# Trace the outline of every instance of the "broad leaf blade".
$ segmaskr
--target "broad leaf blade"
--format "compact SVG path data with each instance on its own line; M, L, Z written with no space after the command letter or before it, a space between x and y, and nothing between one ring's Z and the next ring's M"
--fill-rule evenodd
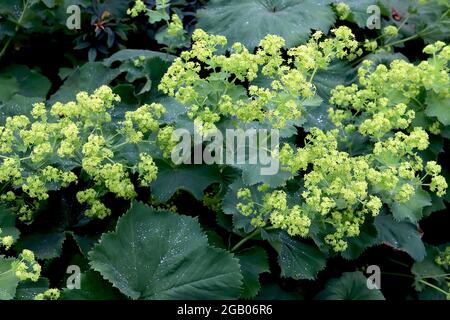
M414 260L419 261L423 260L426 254L425 247L421 239L421 235L414 224L405 221L399 222L394 221L390 215L380 215L375 220L375 226L378 232L378 238L380 242L388 245L394 248L408 253Z
M384 297L380 291L376 289L369 289L367 285L367 278L360 272L348 272L350 273L345 273L338 279L331 279L326 285L324 290L320 292L316 298L322 300L384 300Z
M242 297L247 299L255 297L259 292L261 287L259 281L259 274L266 272L270 272L267 253L263 248L255 247L248 250L242 252L238 254L240 261L241 268L243 277L243 290Z
M301 242L290 236L285 232L272 232L268 234L268 239L271 244L278 252L278 260L281 270L281 277L290 277L297 280L300 279L314 280L319 272L325 268L326 264L326 256L317 248L311 245Z
M177 215L167 211L157 212L147 206L135 202L130 209L119 221L115 232L104 235L99 243L90 253L91 266L123 293L134 299L231 299L239 297L242 277L237 259L225 251L208 246L207 239L196 220L190 217Z
M287 47L292 47L307 41L312 30L323 30L326 34L335 21L335 15L328 4L332 1L321 0L211 0L205 8L198 11L197 16L199 20L198 27L210 33L223 35L227 37L229 47L235 42L241 42L251 50L257 46L260 40L268 34L273 34L281 36L286 40Z

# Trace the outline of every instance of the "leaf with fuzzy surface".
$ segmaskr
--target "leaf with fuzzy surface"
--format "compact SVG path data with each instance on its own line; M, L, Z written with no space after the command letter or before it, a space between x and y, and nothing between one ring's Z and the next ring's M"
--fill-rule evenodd
M431 198L428 192L425 191L421 188L416 188L416 191L407 202L403 203L394 202L390 206L394 219L398 221L408 220L414 223L418 222L422 218L423 208L432 205Z
M16 215L10 210L4 207L5 206L0 206L0 237L11 236L13 237L15 243L15 241L17 241L20 235L20 232L15 226Z
M190 192L196 199L201 200L203 197L203 192L209 185L222 181L220 171L217 167L204 165L184 165L173 167L166 162L158 161L158 174L157 179L153 182L151 186L154 197L159 201L163 202L168 200L179 190L184 190Z
M116 300L124 298L117 289L113 288L109 282L105 281L97 272L89 271L81 274L80 289L71 289L65 288L62 292L60 300Z
M49 289L49 281L47 278L41 277L35 282L28 280L19 283L17 287L15 298L19 300L33 300L36 295L44 292Z
M324 290L320 292L316 298L322 300L384 300L383 294L378 290L370 290L367 286L367 280L365 276L360 272L349 272L344 274L339 278L330 280L326 285Z
M240 262L243 278L243 292L241 297L247 299L255 297L259 292L261 287L259 281L259 274L266 272L270 272L267 254L265 250L259 247L254 247L240 253L237 255L240 260Z
M202 9L196 13L199 20L198 27L209 33L224 35L228 38L229 47L235 42L241 42L251 50L257 46L260 40L268 34L281 35L286 41L287 47L292 47L307 41L312 30L323 30L326 34L335 21L335 16L329 4L331 1L323 0L220 0L212 0Z
M177 215L167 211L156 211L142 203L134 202L128 212L120 219L114 232L103 235L100 242L89 254L90 262L93 269L101 273L104 278L108 280L123 293L133 299L153 299L157 300L168 299L231 299L239 297L242 283L242 277L238 261L232 254L220 249L210 247L205 236L196 220L190 217Z
M450 98L443 99L434 94L427 96L426 102L427 108L425 111L426 114L431 117L436 117L440 122L446 126L450 126Z
M111 69L105 66L100 62L90 62L74 70L57 92L50 97L50 104L57 102L66 103L70 101L74 101L77 93L81 91L85 91L91 93L100 86L107 85L119 75L122 71L115 69Z
M263 236L268 239L271 244L278 253L278 260L281 270L281 277L290 277L297 280L301 279L314 280L319 272L325 268L326 264L326 256L317 248L309 244L304 243L291 237L285 232L281 231L277 232L264 233Z
M28 235L23 236L16 245L16 249L22 250L24 249L28 249L33 251L38 259L52 259L60 256L62 250L62 246L66 236L64 232L53 232L51 233L35 233Z
M378 238L380 243L384 243L394 248L408 253L414 260L419 261L423 260L426 254L424 245L421 239L421 235L414 224L405 221L397 222L389 215L381 215L375 218L375 226L378 232Z
M7 258L3 256L0 256L0 300L9 300L13 299L16 293L16 289L19 282L19 280L16 276L12 264L16 260L12 258Z

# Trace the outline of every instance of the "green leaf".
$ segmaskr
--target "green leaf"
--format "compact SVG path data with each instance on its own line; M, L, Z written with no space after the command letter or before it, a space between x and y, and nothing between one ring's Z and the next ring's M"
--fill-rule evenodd
M393 214L394 219L397 221L402 221L408 219L412 222L415 223L421 219L422 217L423 208L432 204L430 194L421 188L416 188L415 194L405 203L401 203L395 202L389 205Z
M361 229L360 234L356 237L350 237L346 239L348 243L348 248L341 255L346 259L353 260L357 258L368 248L376 244L377 242L377 231L373 224L365 224Z
M111 284L106 281L101 277L99 273L92 271L88 271L81 274L80 285L80 289L72 289L66 288L62 291L61 295L60 300L118 300L124 298L119 291L111 286Z
M316 86L318 95L323 98L325 102L328 102L331 95L331 90L335 88L338 85L348 85L355 76L355 71L349 62L338 60L334 60L329 66L326 70L319 70L314 77L313 82Z
M226 162L230 162L228 158L231 154L233 157L231 166L241 171L243 181L246 186L251 186L259 183L263 183L267 184L271 187L275 187L286 184L284 183L293 176L290 172L281 171L279 161L273 154L279 147L279 139L270 133L271 127L266 123L253 122L245 123L229 120L218 123L218 127L222 133L223 137L228 140L224 148L223 153L227 157ZM245 142L241 144L236 136L229 138L226 137L226 130L231 129L235 130L237 127L245 133ZM259 135L258 129L267 130L267 136ZM296 128L292 124L291 128L295 131L289 133L289 137L296 133ZM284 132L280 132L281 137ZM254 142L248 142L253 139ZM234 138L234 141L229 140Z
M415 11L415 13L410 16L409 23L412 27L413 32L418 34L426 43L433 43L440 40L448 42L448 36L450 33L450 15L448 3L446 5L442 0L440 5L438 1L427 1L429 2L418 5Z
M409 62L407 57L400 53L383 52L379 52L377 53L372 53L368 54L365 58L365 60L369 60L373 62L372 67L371 65L371 70L375 70L378 65L382 64L386 66L389 66L393 61L398 60L403 60L407 62ZM362 66L363 62L361 62L358 66L358 68Z
M290 277L297 280L301 279L314 280L319 272L325 268L326 264L326 256L317 248L311 245L299 241L291 237L285 232L269 232L263 237L267 237L270 243L278 253L278 260L281 270L281 277Z
M318 294L316 298L322 300L385 300L383 294L377 289L370 290L367 286L367 278L360 272L347 272L337 279L331 279L326 285L323 291Z
M237 192L242 188L247 187L243 182L242 179L238 179L230 185L227 192L224 197L222 201L222 205L224 213L228 215L233 215L233 228L239 230L243 229L246 234L252 231L256 228L250 223L253 217L247 217L241 214L237 208L237 204L241 202L237 197ZM250 189L252 197L252 201L256 203L262 203L262 193L257 190L257 186L254 185L247 188Z
M27 97L17 94L10 99L6 103L0 104L0 120L3 124L5 119L9 116L22 115L26 115L26 116L30 115L31 110L34 103L40 102L44 101L44 98L34 97Z
M431 201L432 205L424 208L423 215L424 218L427 217L433 213L439 211L447 209L443 198L439 197L435 194L433 194L435 193L431 194Z
M259 247L254 247L240 253L237 255L240 261L241 269L243 277L243 291L241 297L247 299L255 297L258 293L260 289L259 276L262 273L266 272L270 272L267 254L265 250Z
M10 75L1 74L0 77L0 101L7 101L13 97L19 90L18 84L16 78Z
M15 276L15 272L11 264L16 260L12 258L7 258L3 256L0 256L0 300L9 300L13 299L16 293L16 289L19 282L19 279Z
M98 241L100 237L99 235L87 236L82 236L72 233L72 236L79 248L81 253L85 256L87 256L89 252Z
M379 242L389 245L395 249L403 251L409 254L415 261L422 261L426 254L425 247L421 239L421 235L414 224L405 221L399 222L394 221L390 215L381 215L376 217L375 222L375 226L378 232L378 236Z
M156 211L142 203L134 202L128 212L121 217L114 232L103 235L100 242L90 253L90 263L93 269L101 273L104 278L108 280L123 293L134 299L231 299L239 297L242 280L238 260L226 251L208 246L207 239L196 220L190 217L177 215L167 211Z
M57 2L57 0L42 0L43 3L49 8L51 8L55 6Z
M19 84L17 93L23 96L28 97L40 97L44 99L50 89L51 83L49 79L39 73L35 70L30 70L27 66L21 65L12 65L1 70L2 75L9 75L15 78L18 84Z
M110 67L115 62L121 62L133 60L138 58L142 56L147 59L157 57L167 62L172 62L175 57L169 54L155 51L145 50L129 49L125 49L117 52L108 58L103 61L103 63L106 67Z
M447 301L447 299L446 295L441 292L436 290L436 289L429 287L428 287L418 293L418 299L421 300L440 300Z
M0 206L0 237L11 236L13 237L15 243L15 241L17 241L20 235L20 231L15 227L16 215L9 209L3 206Z
M450 125L450 98L446 98L444 99L435 94L429 94L426 99L427 108L426 108L425 112L428 116L432 117L436 117L440 122L446 126Z
M75 95L81 91L85 91L92 93L94 90L103 85L107 85L119 75L122 72L116 69L111 69L105 66L100 62L90 62L77 69L66 79L64 83L56 93L52 95L49 102L52 104L58 101L64 103L75 100Z
M15 298L15 299L22 300L33 300L36 295L44 292L49 289L49 281L47 278L41 277L35 282L28 280L19 283L17 287Z
M260 40L268 34L281 35L286 41L287 47L292 47L307 41L312 29L327 32L335 21L335 16L327 0L210 0L205 8L197 11L198 27L209 33L224 35L228 38L229 47L235 42L241 42L251 50L257 46Z
M157 179L151 184L152 195L159 201L164 202L170 199L174 195L177 190L184 190L190 192L197 200L201 200L203 197L203 191L211 184L222 181L219 169L215 166L201 165L184 165L173 167L165 162L158 162L158 174Z
M38 259L52 259L60 256L62 249L63 242L65 241L65 232L55 232L53 233L35 233L28 235L23 236L16 245L16 249L20 250L27 249L33 251Z

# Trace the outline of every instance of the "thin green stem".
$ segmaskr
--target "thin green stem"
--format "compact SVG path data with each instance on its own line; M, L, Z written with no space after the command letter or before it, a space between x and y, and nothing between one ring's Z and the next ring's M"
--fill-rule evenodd
M117 145L115 145L111 148L113 149L117 149L123 146L124 145L128 144L130 143L126 141Z
M253 238L260 233L261 230L265 230L268 231L276 229L272 226L265 228L259 228L255 229L252 233L249 234L238 242L235 246L231 248L230 252L234 252L237 250L245 243L249 240Z
M13 35L7 40L0 53L0 60L2 59L9 47L12 41L12 40L21 27L22 21L25 15L26 10L28 9L29 1L27 0L23 2L23 10L20 16L18 21Z
M230 251L233 252L234 252L237 250L245 243L249 240L253 238L257 235L258 235L260 231L259 227L258 229L256 229L251 233L239 241L236 245L232 247Z
M426 281L422 279L420 280L419 281L419 282L424 284L442 293L447 296L450 293L446 291Z
M399 44L412 40L413 40L419 37L422 37L434 31L432 30L428 30L433 27L432 26L428 26L419 32L409 37L399 40L395 42L385 44L383 47L396 45ZM442 20L450 11L450 9L449 9L443 13L439 19L440 20Z

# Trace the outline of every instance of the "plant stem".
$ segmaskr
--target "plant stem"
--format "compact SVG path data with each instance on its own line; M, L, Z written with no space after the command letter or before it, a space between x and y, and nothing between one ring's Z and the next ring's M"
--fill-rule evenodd
M233 247L232 247L230 251L233 252L234 252L238 249L246 242L254 237L258 234L259 234L260 230L259 228L257 229L256 229L251 233L242 239Z
M447 296L449 293L442 289L422 279L418 281L440 292Z
M424 284L442 293L447 296L450 293L422 279L420 279L419 282ZM414 276L403 274L398 273L382 272L382 274L391 275L395 276L411 278L415 278Z
M259 228L255 229L252 233L249 234L238 242L234 247L232 247L230 251L233 252L234 252L240 248L244 243L258 235L259 233L262 229L268 231L273 230L276 228L272 226L265 228Z
M0 61L2 58L6 53L14 37L19 30L23 19L25 15L26 10L28 9L29 1L30 0L27 0L23 2L23 10L20 16L18 21L13 35L7 40L0 53Z

